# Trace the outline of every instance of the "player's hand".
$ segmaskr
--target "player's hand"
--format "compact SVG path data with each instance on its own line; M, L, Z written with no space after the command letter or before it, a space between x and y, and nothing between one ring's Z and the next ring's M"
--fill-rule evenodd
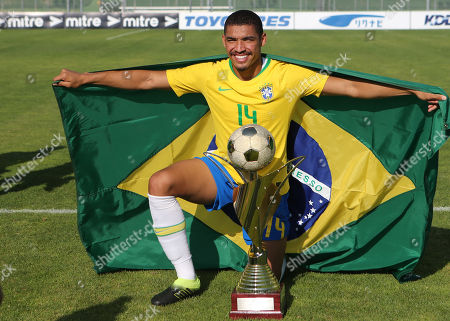
M85 84L84 79L84 74L83 74L73 71L66 69L62 69L59 75L53 78L53 85L56 86L61 86L71 88L76 88L84 84Z
M428 112L431 112L439 108L439 101L442 101L447 99L447 97L440 94L435 94L412 90L412 94L413 93L420 99L428 102Z

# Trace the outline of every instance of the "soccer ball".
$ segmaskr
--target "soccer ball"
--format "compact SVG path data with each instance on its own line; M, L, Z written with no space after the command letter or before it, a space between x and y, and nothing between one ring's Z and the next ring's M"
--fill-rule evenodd
M272 160L275 153L275 142L273 137L269 131L260 125L250 124L241 127L234 131L230 137L227 146L229 160L237 167L249 171L256 171L268 165Z

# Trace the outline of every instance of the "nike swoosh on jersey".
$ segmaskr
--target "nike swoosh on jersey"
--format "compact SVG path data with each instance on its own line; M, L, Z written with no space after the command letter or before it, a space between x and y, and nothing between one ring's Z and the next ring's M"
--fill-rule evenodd
M218 90L221 91L228 91L233 89L230 88L223 88L219 87Z

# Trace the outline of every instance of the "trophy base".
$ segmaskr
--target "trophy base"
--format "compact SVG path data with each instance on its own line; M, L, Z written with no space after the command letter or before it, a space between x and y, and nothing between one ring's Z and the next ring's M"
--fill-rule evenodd
M282 319L284 315L285 302L284 297L284 285L282 282L280 292L268 293L237 293L235 288L231 295L231 310L228 315L231 319L246 318L276 319Z

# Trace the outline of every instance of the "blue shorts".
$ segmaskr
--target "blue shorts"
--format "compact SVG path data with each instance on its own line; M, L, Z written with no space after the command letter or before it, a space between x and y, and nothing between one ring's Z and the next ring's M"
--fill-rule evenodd
M205 208L209 211L221 209L226 205L233 202L233 189L238 186L238 185L224 167L218 162L213 162L207 157L201 157L200 159L205 162L213 176L217 187L217 194L214 203L205 205ZM288 193L282 196L280 204L274 214L270 227L266 227L263 234L263 240L279 240L287 237L290 227L289 218L290 214L288 206ZM252 242L244 229L243 230L244 239L249 246ZM223 171L223 172L217 167L218 165Z

